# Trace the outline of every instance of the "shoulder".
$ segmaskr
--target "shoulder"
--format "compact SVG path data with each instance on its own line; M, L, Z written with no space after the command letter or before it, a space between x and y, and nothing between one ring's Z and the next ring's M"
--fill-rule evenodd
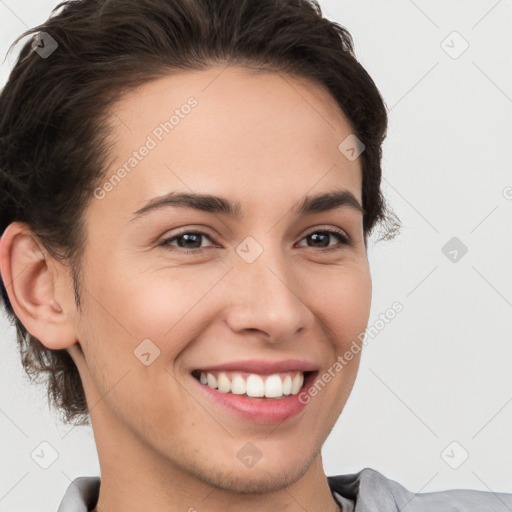
M419 493L413 493L397 482L370 468L365 468L357 473L327 477L331 488L342 496L354 501L356 505L355 512L392 512L404 510L407 505L408 512L429 512L433 511L442 512L510 512L512 508L512 494L500 492L492 492L464 489L452 489L443 491Z
M71 482L66 491L57 512L87 512L96 506L99 494L100 482L100 477L77 477Z

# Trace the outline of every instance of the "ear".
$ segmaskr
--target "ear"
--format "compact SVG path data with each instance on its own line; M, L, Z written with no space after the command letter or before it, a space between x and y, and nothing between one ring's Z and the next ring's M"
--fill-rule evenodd
M67 299L65 280L69 281L69 274L62 265L57 265L27 225L19 222L13 222L5 230L0 241L0 272L13 310L28 332L49 349L62 349L74 344L77 340L72 321L74 310L74 303ZM56 298L57 289L62 296Z

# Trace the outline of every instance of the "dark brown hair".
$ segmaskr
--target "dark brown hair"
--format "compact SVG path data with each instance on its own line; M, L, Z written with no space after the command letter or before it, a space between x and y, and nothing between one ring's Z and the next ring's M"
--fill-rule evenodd
M81 282L81 259L86 243L83 214L92 199L94 189L102 182L109 164L108 120L111 108L123 94L151 80L184 70L201 70L216 64L239 65L279 72L312 80L327 88L348 118L356 135L366 146L360 157L363 171L362 199L364 211L363 226L365 239L377 224L387 225L383 238L392 238L399 228L398 219L387 206L381 192L381 146L386 134L387 114L384 102L372 79L355 58L352 36L345 28L322 17L321 8L315 0L71 0L59 4L45 23L27 31L15 40L9 51L23 38L30 35L31 39L24 44L0 98L0 234L13 221L25 222L54 258L68 261L73 279L76 305L80 311ZM18 345L26 373L32 380L46 376L49 401L62 413L66 423L89 424L86 400L78 371L67 350L50 350L28 332L14 313L2 279L1 286L4 309L17 331ZM44 59L34 49L39 33L48 33L59 46Z

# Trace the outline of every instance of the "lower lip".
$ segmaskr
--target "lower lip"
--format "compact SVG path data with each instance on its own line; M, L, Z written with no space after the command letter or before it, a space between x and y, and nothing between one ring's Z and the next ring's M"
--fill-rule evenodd
M251 398L244 395L239 395L231 393L223 393L206 385L202 384L192 376L191 377L208 397L212 399L217 403L236 414L238 416L253 423L264 424L270 424L281 423L299 414L304 409L307 404L300 402L299 397L302 392L307 389L311 381L315 378L316 372L312 372L304 381L303 388L295 395L290 395L285 398L276 399L268 398Z

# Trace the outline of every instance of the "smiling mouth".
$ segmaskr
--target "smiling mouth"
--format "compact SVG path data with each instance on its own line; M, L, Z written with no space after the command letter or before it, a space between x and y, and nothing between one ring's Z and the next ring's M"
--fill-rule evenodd
M296 370L263 375L261 374L238 371L194 370L191 375L202 384L221 393L238 395L250 398L279 399L283 399L299 393L304 384L315 371L302 371Z

